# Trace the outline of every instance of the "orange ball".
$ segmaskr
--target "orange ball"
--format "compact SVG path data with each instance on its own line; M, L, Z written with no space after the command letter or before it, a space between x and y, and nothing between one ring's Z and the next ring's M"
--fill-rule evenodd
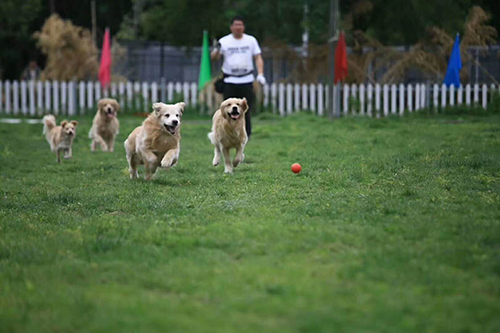
M292 165L291 170L295 173L297 174L298 173L301 171L301 165L297 163L296 163Z

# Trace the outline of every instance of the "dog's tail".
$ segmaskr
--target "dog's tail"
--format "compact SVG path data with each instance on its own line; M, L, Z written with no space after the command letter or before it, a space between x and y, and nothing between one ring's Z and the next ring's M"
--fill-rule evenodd
M46 134L49 131L54 127L56 126L56 120L54 116L52 115L45 115L43 119L43 125L44 125L42 134Z
M209 134L208 132L208 137L212 144L216 145L215 135L214 132L210 132Z

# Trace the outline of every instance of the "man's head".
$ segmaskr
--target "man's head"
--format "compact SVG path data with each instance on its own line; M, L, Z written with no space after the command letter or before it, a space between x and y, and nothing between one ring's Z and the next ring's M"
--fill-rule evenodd
M230 28L231 32L235 38L240 38L242 37L245 30L245 26L243 18L240 16L235 16L231 21L231 23Z

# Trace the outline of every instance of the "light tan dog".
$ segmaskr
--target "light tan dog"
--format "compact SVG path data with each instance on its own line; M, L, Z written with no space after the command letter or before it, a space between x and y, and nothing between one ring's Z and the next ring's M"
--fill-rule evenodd
M69 121L65 120L61 122L60 126L57 126L55 117L52 115L48 115L43 118L44 127L43 128L43 134L45 134L47 141L50 145L51 151L56 153L57 162L60 163L60 152L64 150L64 158L67 159L72 157L72 147L73 141L76 135L76 126L78 125L78 121Z
M129 165L130 179L138 177L137 167L144 163L145 171L145 179L148 180L154 175L158 167L169 168L175 165L179 159L180 147L180 132L181 118L185 107L185 103L181 102L174 105L169 105L162 103L154 103L152 112L140 127L133 130L124 144Z
M221 152L224 157L225 169L224 173L233 173L233 167L237 167L244 159L244 149L248 140L245 128L245 118L244 113L248 112L248 105L246 99L230 98L221 103L220 109L215 112L213 119L212 131L208 135L209 139L215 146L214 152L213 165L216 166L220 164ZM231 162L229 151L232 147L236 149L235 159Z
M105 98L100 100L98 103L98 109L93 121L92 126L89 132L89 136L92 140L91 147L91 151L95 151L99 145L101 150L113 152L114 150L114 144L115 138L119 131L119 122L117 118L117 112L119 111L120 107L119 103L114 99Z

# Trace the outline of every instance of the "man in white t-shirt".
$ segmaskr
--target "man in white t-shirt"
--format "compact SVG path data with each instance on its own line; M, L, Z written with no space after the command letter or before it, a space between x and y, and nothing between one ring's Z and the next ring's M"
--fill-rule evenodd
M246 126L246 131L249 138L251 134L251 112L254 100L253 81L254 81L253 68L254 70L253 61L254 59L258 73L257 79L260 84L265 85L266 81L264 74L264 65L259 45L255 37L244 33L245 29L244 21L240 16L232 18L230 28L232 33L220 39L218 47L213 50L211 54L212 60L220 59L223 55L223 64L222 69L224 76L224 89L223 94L225 99L233 97L240 98L246 98L249 106L249 111L245 114Z

